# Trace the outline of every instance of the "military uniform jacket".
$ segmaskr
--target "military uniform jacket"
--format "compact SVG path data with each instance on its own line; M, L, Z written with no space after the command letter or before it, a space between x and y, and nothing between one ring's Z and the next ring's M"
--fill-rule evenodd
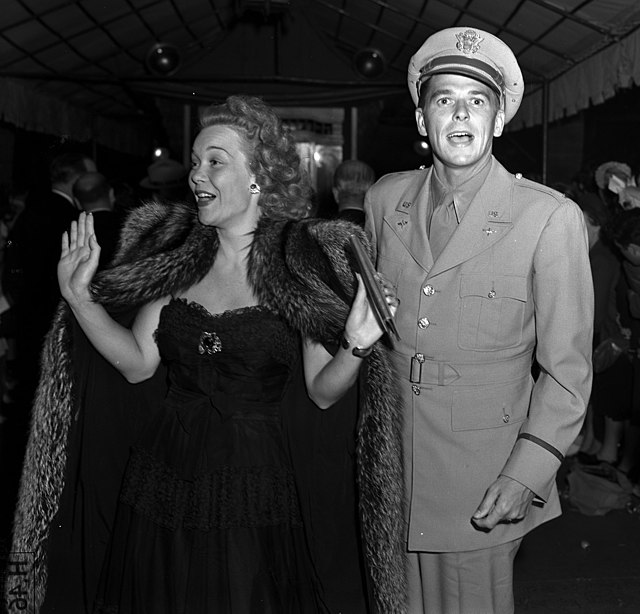
M366 197L367 230L377 254L377 269L395 286L401 302L395 317L401 340L395 343L393 355L404 399L404 449L408 518L408 548L413 551L463 551L489 547L521 537L537 525L560 514L555 477L565 452L581 428L591 385L591 353L593 318L593 292L583 215L575 203L549 188L508 173L494 158L490 172L440 256L434 263L427 234L427 215L432 169L390 174L377 181ZM476 530L470 521L487 488L502 473L525 485L546 502L542 508L532 506L524 522L499 525L489 532ZM540 369L538 378L531 376L534 357Z

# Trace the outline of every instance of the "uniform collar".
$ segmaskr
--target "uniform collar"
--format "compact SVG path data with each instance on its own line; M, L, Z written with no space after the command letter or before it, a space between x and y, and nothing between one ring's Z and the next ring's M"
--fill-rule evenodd
M434 209L443 204L447 204L453 200L457 217L458 224L461 221L468 209L471 202L484 183L490 171L492 157L489 157L483 166L462 183L454 187L450 187L439 176L435 165L431 183L431 201L434 205Z

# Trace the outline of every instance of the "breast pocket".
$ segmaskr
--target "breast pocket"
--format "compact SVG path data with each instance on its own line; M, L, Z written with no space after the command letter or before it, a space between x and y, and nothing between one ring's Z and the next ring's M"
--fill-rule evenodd
M511 348L521 343L525 309L528 296L526 277L512 276L502 276L490 277L479 275L465 275L461 277L460 292L460 312L458 338L458 344L461 349L469 350L490 351Z

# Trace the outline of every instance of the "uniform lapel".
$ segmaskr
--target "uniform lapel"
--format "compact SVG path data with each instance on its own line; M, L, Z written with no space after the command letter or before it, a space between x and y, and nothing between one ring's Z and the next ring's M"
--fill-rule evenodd
M430 169L422 173L419 173L409 187L405 190L393 212L385 216L385 222L396 235L416 262L420 266L427 272L433 264L433 259L428 240L426 219L427 215L430 182L432 171Z
M471 202L460 224L454 232L451 238L438 258L430 272L430 277L437 275L466 261L489 248L504 237L509 232L513 226L511 219L512 213L512 199L513 183L512 178L500 164L493 160L491 169L483 185Z

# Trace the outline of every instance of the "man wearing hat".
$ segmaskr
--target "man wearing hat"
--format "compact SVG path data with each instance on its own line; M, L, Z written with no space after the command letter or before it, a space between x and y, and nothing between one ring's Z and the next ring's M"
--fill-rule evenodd
M153 198L158 200L169 201L185 200L190 197L190 191L188 187L187 177L188 171L182 164L169 158L160 158L147 167L147 176L141 180L139 185L143 188L151 191Z
M580 430L590 392L593 297L586 231L580 208L558 192L508 172L492 155L492 142L519 108L525 86L515 55L499 38L477 29L458 27L436 32L411 59L408 77L419 133L428 138L433 154L433 167L383 176L368 192L365 205L367 228L377 255L377 269L395 286L400 303L395 317L401 340L394 343L395 366L402 381L406 488L408 597L410 613L447 614L499 614L513 612L512 564L524 534L561 513L555 478L566 451Z

